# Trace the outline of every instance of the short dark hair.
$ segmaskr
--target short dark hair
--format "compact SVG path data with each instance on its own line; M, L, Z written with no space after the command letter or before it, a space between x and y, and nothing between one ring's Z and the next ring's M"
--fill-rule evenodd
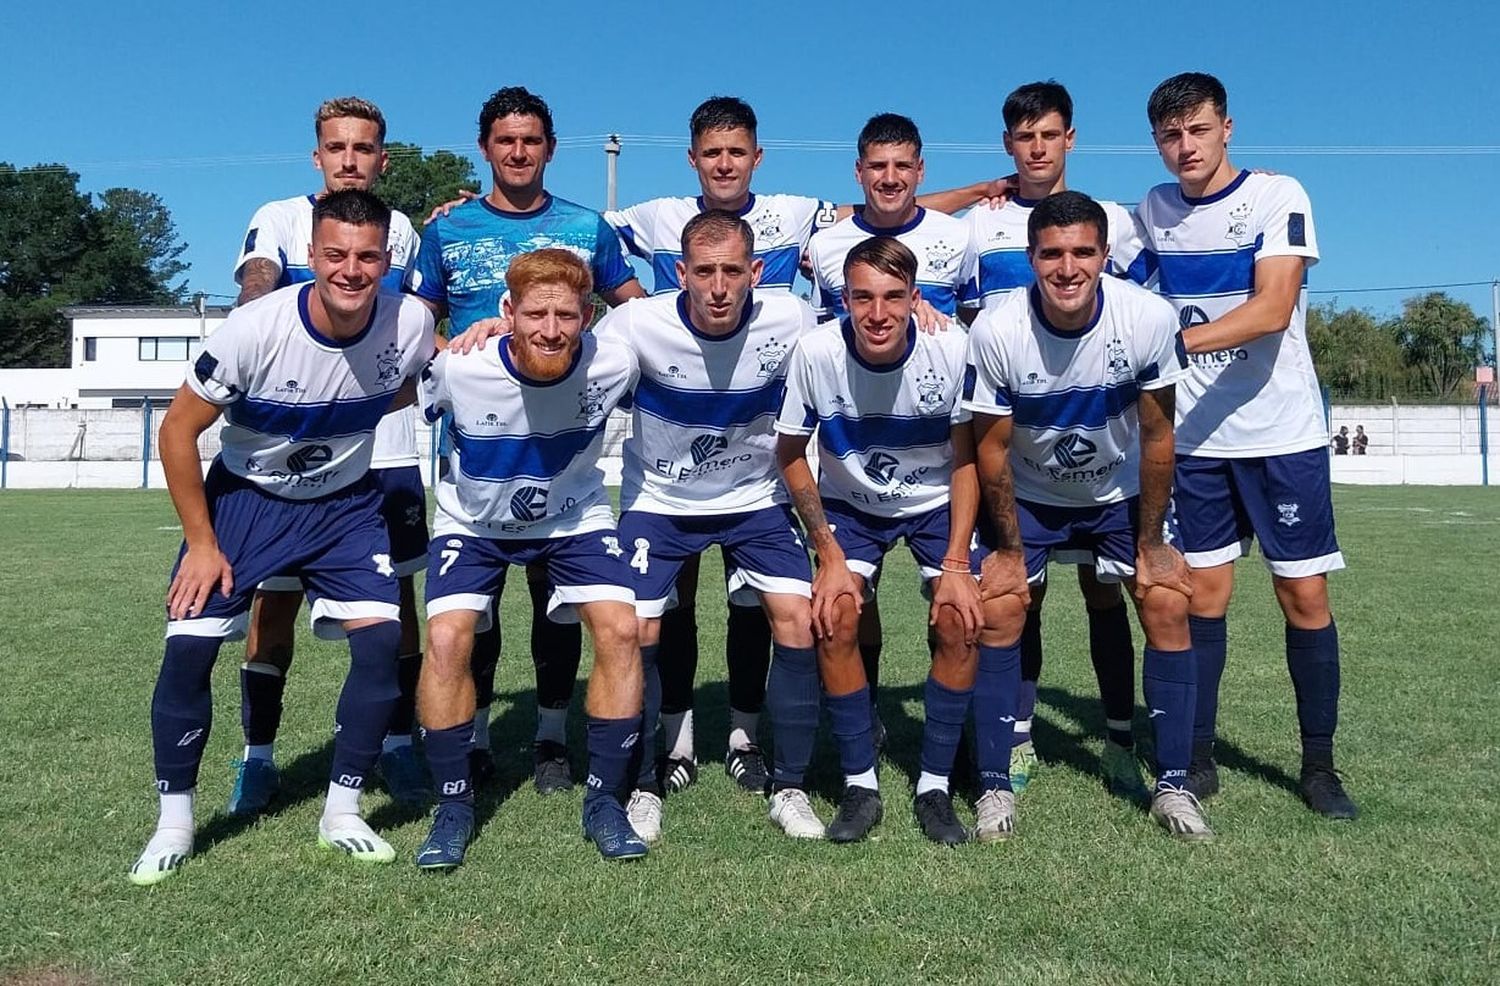
M910 287L915 287L918 263L912 250L894 237L884 236L874 236L860 242L846 254L843 269L846 284L851 270L856 265L868 266L882 273L902 279Z
M715 130L747 129L753 138L757 133L758 122L755 112L749 104L738 97L716 96L706 100L695 109L690 118L690 137L695 143L704 133Z
M1055 227L1065 227L1084 224L1094 225L1101 248L1107 244L1108 230L1108 217L1102 207L1095 201L1081 192L1069 190L1052 194L1041 200L1033 209L1028 221L1028 249L1035 249L1040 231Z
M321 220L326 219L357 226L376 225L389 230L392 211L375 195L367 191L355 189L345 189L327 193L316 201L313 208L313 225L315 230Z
M1149 123L1154 130L1163 123L1181 119L1206 102L1211 103L1216 114L1222 119L1227 116L1227 94L1224 86L1217 78L1207 73L1188 72L1176 75L1160 83L1149 97L1147 109Z
M922 147L921 136L916 125L910 118L894 113L882 113L870 118L860 132L858 140L858 154L862 159L871 145L880 144L898 144L909 143L914 145L919 155Z
M1057 112L1062 118L1065 128L1072 129L1073 102L1066 88L1054 80L1047 80L1022 85L1008 95L1001 110L1007 131L1011 131L1024 122L1038 120L1051 112Z
M482 145L487 141L491 126L496 120L510 115L533 116L541 121L547 141L552 142L556 139L551 111L545 101L524 87L514 86L502 88L492 94L482 107L479 119L479 140Z
M685 224L681 238L681 248L684 259L689 254L691 241L703 239L714 243L737 236L742 242L748 255L754 257L754 234L752 228L734 212L718 209L711 209L698 213Z

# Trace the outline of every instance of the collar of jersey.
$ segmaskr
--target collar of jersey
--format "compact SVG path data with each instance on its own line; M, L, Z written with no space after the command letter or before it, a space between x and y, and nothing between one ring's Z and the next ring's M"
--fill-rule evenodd
M498 350L499 359L508 373L518 381L527 386L541 388L555 386L567 380L579 365L583 354L583 342L581 341L567 370L554 380L542 381L531 378L522 372L511 359L510 350L511 335L507 334L500 339Z
M323 346L336 349L348 348L362 341L368 334L374 324L379 303L377 294L376 301L372 306L368 322L355 336L342 340L333 339L320 332L314 325L310 315L309 304L310 293L315 286L315 282L308 282L298 294L298 311L303 327L316 343Z
M739 322L730 333L720 336L709 335L698 330L691 321L686 289L678 292L676 308L681 323L697 338L712 342L721 342L732 339L744 331L753 314L754 303L753 290L747 295Z
M510 211L501 209L488 201L487 194L477 199L483 207L492 214L509 219L526 219L535 217L545 212L550 208L554 201L552 195L544 190L542 204L533 210L525 211Z
M749 192L747 202L741 209L735 211L735 215L742 217L746 215L754 208L756 200L753 192ZM696 203L700 212L708 211L709 207L705 203L702 194L696 198Z
M915 348L917 329L913 321L909 319L907 329L907 343L906 348L900 359L888 364L876 364L868 362L860 356L858 352L851 319L846 318L841 323L841 333L848 352L858 365L871 372L884 373L898 371L906 364Z
M925 219L926 209L918 204L914 217L906 223L896 227L883 228L874 226L866 222L863 217L864 206L856 206L851 217L855 226L863 231L872 235L893 236L898 236L913 230Z
M1250 174L1248 170L1242 169L1229 185L1219 191L1203 197L1191 197L1179 191L1184 202L1189 205L1196 206L1208 205L1219 201L1230 195L1240 187Z
M1017 206L1023 208L1031 209L1040 203L1041 199L1032 199L1024 198L1018 194L1008 199L1008 203L1012 203Z
M1029 303L1033 313L1043 328L1053 335L1065 339L1077 339L1086 335L1095 328L1103 314L1104 308L1104 295L1102 275L1096 291L1096 312L1088 324L1078 330L1066 330L1057 328L1049 322L1044 313L1039 290L1035 284L1028 289Z

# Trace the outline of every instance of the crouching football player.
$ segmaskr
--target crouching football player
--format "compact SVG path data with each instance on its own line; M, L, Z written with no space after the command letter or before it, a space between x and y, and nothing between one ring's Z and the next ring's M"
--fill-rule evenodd
M167 596L167 642L151 710L160 816L156 831L129 873L133 883L147 886L171 876L193 851L193 794L212 719L211 672L223 641L242 637L255 587L269 577L300 577L310 601L314 630L321 636L348 639L352 662L338 703L329 788L318 841L362 861L389 862L395 851L359 817L359 793L378 756L398 694L399 594L378 487L368 475L375 429L383 414L413 395L407 382L433 354L433 318L417 303L379 290L389 265L387 240L391 211L365 190L329 192L314 207L309 260L315 283L290 286L235 311L208 341L164 418L160 433L163 468L185 536ZM204 479L196 441L223 414L228 418L220 453Z
M606 859L643 857L648 847L631 829L621 798L634 779L641 750L642 669L630 575L598 464L607 416L636 386L637 366L631 350L584 333L592 313L590 271L571 251L551 247L515 257L506 271L509 295L502 304L512 330L487 349L443 352L422 375L422 404L429 421L451 413L450 469L439 485L426 591L429 643L417 694L427 756L439 800L429 835L418 851L415 863L422 869L452 869L462 863L475 826L469 754L474 740L475 691L469 661L476 633L487 629L509 566L545 565L552 589L546 613L554 622L583 621L594 641L595 657L586 700L589 765L582 828Z

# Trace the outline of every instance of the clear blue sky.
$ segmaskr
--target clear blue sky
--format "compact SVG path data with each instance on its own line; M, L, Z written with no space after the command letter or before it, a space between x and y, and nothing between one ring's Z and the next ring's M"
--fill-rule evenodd
M18 165L59 161L79 170L86 191L126 184L161 194L188 244L192 289L231 294L231 267L248 217L261 202L313 190L311 114L324 97L359 93L383 107L394 139L473 153L478 108L501 85L524 84L550 101L560 137L618 133L680 137L676 147L627 144L621 161L620 202L697 191L684 157L687 114L706 95L745 96L761 115L761 138L847 141L839 151L769 149L755 187L852 201L859 193L851 173L854 137L868 115L889 109L913 116L929 143L994 143L995 153L928 152L928 189L1009 171L998 147L1002 97L1020 83L1053 76L1071 88L1080 146L1070 162L1070 185L1101 197L1132 201L1166 176L1154 153L1091 153L1090 147L1149 147L1144 101L1155 83L1179 70L1211 70L1228 85L1238 165L1273 169L1300 177L1312 197L1324 261L1313 271L1313 290L1490 280L1500 275L1500 84L1494 61L1500 14L1487 3L1431 3L1417 7L1380 0L1353 5L1263 0L1247 4L1071 4L1042 7L1042 25L1029 31L1017 21L1027 5L815 3L701 4L663 3L367 4L321 9L311 4L111 3L8 3L0 14L0 159ZM562 147L548 173L550 190L595 207L604 205L603 153L593 143ZM1255 147L1489 148L1478 154L1288 154ZM1341 295L1344 302L1390 311L1402 294ZM1488 315L1489 288L1453 291Z

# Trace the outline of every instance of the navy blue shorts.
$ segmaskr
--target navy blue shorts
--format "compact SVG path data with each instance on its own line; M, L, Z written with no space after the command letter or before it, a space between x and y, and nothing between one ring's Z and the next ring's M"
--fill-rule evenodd
M1336 539L1330 485L1329 451L1321 447L1296 453L1254 458L1215 458L1185 455L1177 457L1175 504L1186 559L1193 568L1207 568L1231 562L1247 553L1252 538L1259 539L1266 564L1274 575L1286 577L1312 576L1344 568L1344 561Z
M508 566L545 565L550 591L547 614L554 623L578 623L577 605L597 601L635 602L630 570L625 566L625 554L615 530L607 528L586 533L547 539L494 539L460 535L437 536L430 541L425 595L428 618L453 610L472 610L480 613L476 633L491 628L490 605L503 589Z
M941 574L942 559L946 556L950 531L950 512L947 504L915 516L900 518L886 518L868 514L840 500L824 499L823 508L835 538L844 553L848 568L866 581L866 599L874 597L884 557L903 538L917 564L925 592L930 580ZM977 534L971 538L969 556L971 570L976 574L987 550L980 547Z
M398 577L408 577L426 567L429 536L426 517L425 487L418 466L370 469L369 477L381 494L381 512L387 527L393 566ZM294 577L273 577L262 582L258 587L263 590L297 592L302 590L302 582Z
M1138 500L1133 498L1120 502L1083 507L1064 507L1017 500L1016 508L1028 579L1032 584L1044 581L1048 561L1055 556L1075 564L1085 558L1091 559L1100 582L1119 582L1134 577L1138 531Z
M233 589L228 599L216 590L196 618L168 621L167 634L237 639L243 636L251 598L258 585L277 576L298 580L310 600L313 629L319 637L336 640L343 636L342 621L363 618L398 619L399 588L390 552L388 533L381 512L381 494L368 476L344 489L313 500L286 500L263 492L251 482L233 475L216 459L205 480L205 492L215 537L233 572ZM171 573L174 579L186 546L185 542Z
M634 578L638 616L655 619L677 604L675 582L684 563L717 543L723 549L730 600L737 605L755 605L762 593L794 594L810 599L812 572L801 534L787 506L773 506L754 512L715 515L681 516L633 510L625 512L620 519L620 541L629 553L628 564Z

